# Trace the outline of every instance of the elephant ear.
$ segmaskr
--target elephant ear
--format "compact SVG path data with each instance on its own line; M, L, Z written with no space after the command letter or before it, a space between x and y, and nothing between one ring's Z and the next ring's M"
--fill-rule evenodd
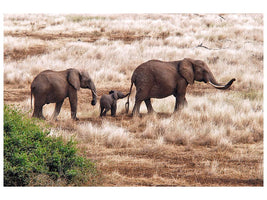
M188 83L192 85L194 82L194 75L193 66L189 59L185 59L187 58L183 59L180 63L179 68L179 72Z
M81 89L80 88L80 75L79 71L74 69L70 69L68 72L67 80L69 83L71 85L77 90Z

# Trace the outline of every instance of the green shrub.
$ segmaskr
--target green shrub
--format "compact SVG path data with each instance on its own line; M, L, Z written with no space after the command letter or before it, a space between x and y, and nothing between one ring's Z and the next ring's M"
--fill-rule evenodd
M98 184L99 176L94 163L89 160L77 155L77 149L73 141L64 142L63 138L49 137L49 128L45 126L41 120L30 118L14 107L5 105L4 108L4 185L7 186L48 185L94 185ZM49 178L51 181L39 180L40 177Z

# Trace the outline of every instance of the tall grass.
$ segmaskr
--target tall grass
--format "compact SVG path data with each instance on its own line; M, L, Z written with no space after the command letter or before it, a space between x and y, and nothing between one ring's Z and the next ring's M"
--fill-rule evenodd
M132 138L129 132L123 128L122 127L118 127L114 125L107 121L104 121L101 126L101 127L93 125L91 124L93 123L86 123L82 124L77 127L77 139L83 142L92 142L96 145L103 145L109 148L121 148L128 147L133 144L132 143Z
M208 63L218 80L226 80L230 77L237 77L236 87L242 89L249 87L257 89L263 84L262 68L263 54L263 20L261 14L239 15L225 15L225 20L214 14L208 15L188 15L184 14L164 15L104 15L100 16L90 15L73 16L65 15L4 15L4 40L5 60L4 71L5 83L30 83L39 71L46 69L53 69L60 70L70 67L87 69L98 86L103 86L111 84L117 86L122 83L127 84L135 67L149 59L178 60L186 57L190 57L203 60ZM34 54L22 59L9 59L12 53L16 50L30 49L37 46L46 50L44 54ZM34 37L26 37L22 39L20 35L25 33L34 34ZM211 49L197 47L201 43ZM49 34L56 35L54 39L49 39ZM74 37L67 37L62 34L68 34ZM137 36L143 36L143 39L136 39ZM92 43L87 41L91 39L95 38Z
M162 119L156 116L147 121L145 130L141 135L142 137L155 139L163 137L165 143L170 143L180 145L203 145L208 146L212 145L224 148L231 148L234 144L262 142L263 140L263 111L262 104L255 100L251 101L248 99L236 96L234 93L218 93L214 95L204 94L201 98L189 95L187 99L190 106L189 106L165 119L165 118ZM173 107L168 105L174 105L174 101L170 98L163 101L158 100L154 105L155 110L158 111L164 110L173 113Z

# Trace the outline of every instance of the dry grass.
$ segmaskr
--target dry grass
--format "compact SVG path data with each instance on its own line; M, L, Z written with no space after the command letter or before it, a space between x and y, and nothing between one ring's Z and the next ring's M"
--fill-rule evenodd
M246 88L255 76L261 76L263 55L263 32L261 27L263 20L261 15L241 15L240 19L234 15L227 15L226 20L222 20L218 15L205 15L201 16L185 15L156 15L152 16L146 15L120 15L108 16L104 15L99 17L88 15L75 16L69 15L23 15L19 16L5 15L4 28L4 45L6 66L4 73L6 83L25 82L31 82L36 73L44 69L64 69L68 67L81 68L86 68L99 86L104 87L107 83L117 86L122 83L129 84L128 79L135 67L139 64L150 59L177 60L186 57L200 58L208 63L220 80L224 81L230 77L238 77L240 87ZM196 48L200 43L212 49L217 49L212 51L202 48ZM256 79L259 81L255 87L262 85L262 80ZM253 78L250 72L249 68L254 71ZM137 40L136 36L144 36ZM90 41L93 37L96 41ZM223 70L226 66L228 70ZM105 73L108 69L109 73Z
M90 143L92 142L96 145L104 145L108 148L123 148L127 147L131 145L131 137L129 134L129 132L124 129L125 128L115 126L111 124L111 123L107 121L103 121L101 127L95 126L91 123L84 123L79 125L77 129L77 139L81 141L81 142Z
M99 105L94 107L90 106L91 94L86 90L79 90L78 115L80 122L70 121L70 109L68 101L65 101L57 122L48 121L52 126L51 134L76 139L82 154L97 161L99 167L105 176L104 185L183 185L212 186L225 185L263 185L263 14L225 14L222 19L218 14L199 15L189 14L131 14L109 15L80 15L14 14L4 16L4 102L18 104L23 110L30 111L30 83L39 72L46 69L62 70L70 67L88 70L95 83L99 97L111 89L128 92L130 85L130 78L133 71L138 65L150 59L177 60L187 57L201 59L207 63L219 82L225 83L234 76L237 80L228 91L218 91L203 83L196 83L192 86L188 86L187 95L188 106L177 113L173 113L175 100L173 96L165 99L153 99L152 104L158 114L148 115L144 102L141 106L142 118L136 118L126 115L124 106L126 99L118 101L117 117L99 118ZM45 105L44 114L49 121L55 105ZM134 103L134 94L130 98L130 111Z

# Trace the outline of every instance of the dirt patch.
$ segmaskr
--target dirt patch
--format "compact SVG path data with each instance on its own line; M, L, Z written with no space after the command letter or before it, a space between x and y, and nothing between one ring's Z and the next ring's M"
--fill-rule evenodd
M24 38L26 37L30 37L34 39L38 39L46 41L51 40L55 40L72 39L80 39L80 40L84 39L85 42L94 42L100 38L101 36L102 38L102 34L97 32L87 33L64 33L58 32L60 33L55 32L51 33L33 32L28 31L30 32L23 31L25 32L5 32L4 36L20 37Z
M14 60L16 61L24 59L28 57L29 56L39 55L43 54L47 52L47 47L43 45L34 45L36 46L32 46L25 49L13 49L12 51L8 50L5 50L4 53L4 59L5 61L10 60Z
M59 32L51 33L34 32L28 31L22 32L4 32L5 37L8 36L23 38L27 38L38 39L45 41L49 41L53 40L60 41L64 40L65 41L77 41L93 43L101 38L106 38L111 41L120 40L128 44L132 43L134 41L138 41L143 39L152 37L148 35L144 34L140 34L133 32L129 31L125 32L121 31L105 32L97 32L97 31L85 33L63 33ZM4 58L5 62L12 60L19 61L17 60L22 60L30 56L40 55L45 53L48 51L48 47L44 45L37 45L22 49L18 49L8 50L4 49ZM163 32L159 34L154 36L153 37L165 39L168 35L168 33Z
M229 185L236 186L263 186L263 180L261 179L235 179L230 177L226 178L213 178L206 176L195 176L194 179L194 183L196 180L199 184L208 186L211 185L216 185L225 186Z
M73 39L77 41L77 40L85 42L95 42L95 41L100 39L101 38L106 38L111 41L118 40L124 41L126 43L130 43L134 41L138 41L143 39L152 37L155 38L159 39L163 39L167 38L170 34L169 32L163 32L153 35L149 35L149 33L140 33L132 31L113 31L109 32L99 31L88 32L76 33L66 33L58 32L48 33L28 31L18 32L6 31L4 34L5 38L6 36L19 37L30 37L34 39L39 39L47 41L48 40L52 40Z
M184 146L173 146L171 145L162 149L150 148L146 146L123 150L113 150L112 153L105 155L121 156L121 159L109 161L103 158L103 154L99 154L98 161L101 163L105 160L108 164L100 164L100 169L106 173L109 180L106 180L105 185L114 186L184 186L263 186L263 179L254 179L242 177L232 174L231 176L226 174L220 173L213 174L209 168L202 162L216 158L221 165L224 165L228 163L229 157L228 153L224 152L223 154L220 152L211 154L211 148L199 147L195 146L193 151L188 151ZM246 161L246 163L242 162L231 163L230 169L245 169L247 164L253 164L249 161ZM127 159L122 159L126 156Z
M26 89L5 89L4 92L4 102L10 102L8 103L17 102L21 102L28 98L30 98L30 90Z

